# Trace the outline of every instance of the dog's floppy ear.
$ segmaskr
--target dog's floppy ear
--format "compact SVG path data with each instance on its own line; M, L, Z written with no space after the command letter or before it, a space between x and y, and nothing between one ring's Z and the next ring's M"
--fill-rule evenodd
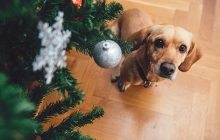
M150 34L152 30L150 27L145 27L147 28L144 28L132 34L128 37L128 40L132 42L133 44L133 46L132 51L136 50L143 44L145 40Z
M202 56L202 52L201 50L197 45L194 40L192 40L190 49L183 63L178 67L180 71L184 72L188 71L195 62L199 60Z

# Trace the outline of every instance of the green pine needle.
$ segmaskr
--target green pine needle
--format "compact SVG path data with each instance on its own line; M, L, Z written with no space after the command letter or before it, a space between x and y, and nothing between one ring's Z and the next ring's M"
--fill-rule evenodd
M103 116L104 115L104 111L102 108L98 107L94 107L91 112L87 113L84 116L82 112L78 111L73 113L62 121L61 124L60 124L56 127L51 126L48 130L41 135L41 138L46 139L50 138L53 139L57 138L61 136L62 136L63 139L66 139L70 137L75 137L74 133L78 132L78 128L83 126L87 124L91 124L93 120L94 120ZM83 136L80 137L84 138ZM90 139L89 136L88 138Z
M8 79L5 75L1 73L0 76L0 139L3 140L7 139L10 140L19 140L24 139L28 136L33 135L38 129L38 125L36 121L31 118L27 118L26 116L36 108L35 105L23 97L23 92L21 88L17 86L9 85L7 81L8 81Z
M77 105L78 104L73 103L75 104L70 104L69 100L65 99L64 100L55 102L56 103L51 103L48 105L47 106L45 109L40 112L39 113L37 117L36 115L36 119L40 122L44 123L48 121L49 119L57 116L58 115L65 113Z

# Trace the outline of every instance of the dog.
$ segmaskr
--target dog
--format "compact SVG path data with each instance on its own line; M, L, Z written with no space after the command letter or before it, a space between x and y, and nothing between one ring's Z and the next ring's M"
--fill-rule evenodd
M133 43L133 47L132 51L128 54L123 56L119 64L113 69L111 79L112 82L117 82L119 79L118 87L121 92L127 90L130 85L144 85L146 88L151 86L151 83L155 83L167 79L174 80L177 75L178 69L183 72L188 71L195 62L199 60L202 56L202 51L196 44L191 33L180 27L172 25L154 25L152 21L149 16L145 12L138 9L131 9L122 13L120 17L114 21L110 28L115 35L120 38L131 41Z

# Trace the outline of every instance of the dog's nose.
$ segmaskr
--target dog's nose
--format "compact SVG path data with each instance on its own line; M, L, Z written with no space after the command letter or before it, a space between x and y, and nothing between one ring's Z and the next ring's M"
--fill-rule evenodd
M160 70L163 74L167 76L168 75L172 75L175 71L176 68L174 64L166 62L162 63L160 66Z

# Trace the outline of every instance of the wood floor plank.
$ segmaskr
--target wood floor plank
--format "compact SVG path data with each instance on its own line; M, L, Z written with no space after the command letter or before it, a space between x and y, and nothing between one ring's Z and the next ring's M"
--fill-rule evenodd
M199 72L197 67L193 67L191 71L187 73L183 73L179 72L177 78L173 81L168 80L162 81L165 83L171 86L173 90L175 89L176 93L178 91L177 95L178 94L180 94L179 98L178 99L178 103L179 101L184 99L185 101L187 100L191 102L193 98L194 94L194 92L209 93L210 87L210 80L209 76L212 76L212 74L205 76L206 75L204 71L201 70L201 73L200 70ZM216 73L218 73L217 71ZM173 88L174 86L175 88ZM182 94L182 98L181 96ZM214 75L213 76L214 78Z
M202 4L198 4L198 3L191 2L190 5L188 13L188 19L184 22L188 22L185 24L187 25L185 29L193 33L193 38L194 36L195 41L197 41L199 28L200 27L200 23L202 14L202 10L203 6Z
M216 0L212 0L212 2L209 1L211 0L203 0L203 9L201 18L200 22L199 37L200 40L211 41L212 39L212 34L214 22L214 18L216 5Z
M102 77L97 79L97 83L95 88L94 93L93 95L98 97L107 98L109 97L111 90L114 86L110 81L111 81L111 72L113 71L104 69L103 71L102 69L102 72L100 76L100 77Z
M108 99L104 99L97 97L92 97L94 98L91 100L95 100L97 101L97 98L98 98L99 101L97 103L96 101L95 105L102 106L106 112L105 116L103 117L111 117L124 120L131 121L135 122L139 128L145 127L154 128L156 127L156 125L158 114L159 113L148 110L140 108L136 108L135 106L129 105L115 101L113 101ZM123 124L122 122L121 124Z
M134 139L141 140L154 140L155 130L154 128L150 128L144 125L145 126L140 127L138 130L137 135L136 133L136 138Z
M209 95L208 93L203 93L195 92L194 97L193 103L192 106L192 110L190 118L190 123L188 133L188 140L203 140L204 138L205 129L206 123L207 113L209 98L208 99Z
M143 10L150 14L154 14L158 16L158 15L162 16L162 15L167 18L173 18L173 16L175 12L175 8L170 7L166 7L160 6L158 8L158 5L153 5L147 2L148 1L144 1L128 0L117 0L117 2L121 3L123 5L131 5L129 6L124 6L125 11L126 10L130 8L128 7L135 7ZM106 2L110 1L112 0L109 0Z
M173 100L165 96L150 92L155 95L148 94L148 90L141 86L133 86L129 88L129 89L126 93L122 93L118 92L118 89L114 90L112 90L111 94L109 97L109 99L123 103L146 109L157 112L172 116L174 113L176 101Z
M215 44L216 43L220 44L220 38L219 40L220 36L220 9L219 11L220 7L220 1L219 0L216 2L215 15L214 21L213 32L213 36L212 40Z
M144 0L137 0L134 2L144 3L148 3L146 4L158 7L167 7L167 9L172 8L184 11L188 11L189 9L189 5L191 4L187 1L170 0L156 0L158 1L152 0L146 0L148 1Z
M84 103L82 105L83 108L90 108L90 107L89 103L92 97L95 90L96 85L98 80L97 79L101 78L100 75L102 71L102 69L96 65L93 59L90 59L86 70L84 74L85 75L83 79L82 80L83 84L80 85L80 89L82 90L86 93L85 98L86 99Z
M72 76L73 76L79 81L77 82L82 82L83 79L85 75L85 72L87 68L89 62L87 61L89 60L79 59L74 58L76 57L69 56L67 60L68 69L72 70L71 71Z
M151 88L147 89L149 90L145 92L148 94L153 95L153 96L157 95L161 96L160 95L170 99L171 100L179 102L177 103L181 103L190 104L193 100L193 89L187 90L182 86L183 84L181 79L181 83L178 83L179 86L176 85L174 88L173 84L172 86L173 82L169 80L169 82L167 79L167 82L164 81L159 84L158 86ZM192 86L191 84L190 86Z
M215 56L220 56L220 48L219 50L220 43L216 43L215 41L215 43L206 41L197 40L196 42L199 47L203 49L201 50L205 53L203 54L207 54ZM200 63L200 61L197 62Z
M170 140L172 128L173 121L173 117L167 115L161 114L159 115L158 116L158 120L155 130L154 136L154 140Z
M92 137L97 138L98 136L100 140L132 140L131 138L127 138L116 135L109 133L108 133L104 131L104 132L101 130L94 129L94 128L85 127L82 129L80 130L84 132L83 134L86 135L88 134L89 135ZM89 133L84 133L87 132Z
M173 18L168 18L163 16L159 16L154 13L149 13L149 15L151 18L154 24L173 24Z
M220 64L219 66L220 62L220 56L215 56L207 54L204 54L202 60L197 63L200 65L202 65L207 67L216 69L220 69Z
M173 117L173 121L171 135L170 140L186 140L188 135L188 131L190 118L191 112L191 104L189 104L177 103L174 116Z
M218 69L216 69L200 65L196 65L192 67L190 71L190 73L186 73L186 75L188 75L198 77L202 79L204 79L214 82L219 82L220 80L220 70ZM209 84L208 82L204 84Z
M152 138L154 134L148 134L153 132L156 126L157 119L158 113L139 108L137 108L131 105L127 105L122 103L94 96L92 100L91 104L97 105L103 107L106 113L102 119L95 121L95 123L87 127L87 128L92 129L95 131L101 131L104 133L108 133L108 135L116 135L120 138L135 139L150 137ZM122 131L119 134L118 130ZM85 131L87 130L83 129L81 130Z
M211 87L209 99L208 109L207 114L205 133L205 135L204 139L207 140L219 140L220 138L220 107L219 103L220 99L220 95L219 93L220 89L219 84L220 86L220 83L218 83L212 82Z
M186 12L187 11L176 10L173 20L173 24L176 26L181 26L179 27L186 28L187 26L188 15L188 11Z

